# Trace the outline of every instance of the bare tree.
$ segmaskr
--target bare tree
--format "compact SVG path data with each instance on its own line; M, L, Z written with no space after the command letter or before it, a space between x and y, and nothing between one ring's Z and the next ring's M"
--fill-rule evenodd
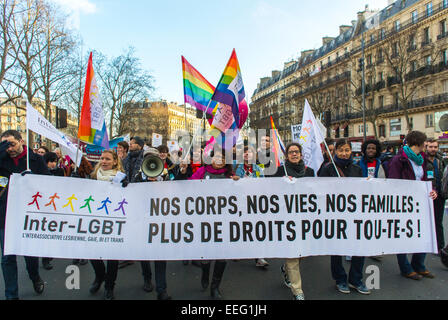
M70 68L72 62L70 59L70 52L74 49L75 43L70 31L65 27L65 16L59 14L60 10L53 5L45 4L42 9L42 31L38 35L36 45L37 54L36 58L38 74L34 79L36 87L41 91L45 101L45 117L52 122L52 105L61 98L64 93L65 87L64 79L71 75Z
M414 97L419 87L427 80L424 76L432 74L441 52L436 44L432 43L430 38L425 35L421 36L416 33L416 26L407 31L407 33L402 35L389 37L384 44L384 56L388 71L391 75L387 80L387 86L390 93L397 96L399 103L399 107L404 113L408 132L412 129L410 123L409 112L409 108ZM417 55L417 39L422 39L420 53L421 54ZM425 57L423 63L417 60L419 55Z
M12 42L13 40L11 36L11 24L15 10L16 5L15 1L11 0L3 0L0 5L0 25L2 37L0 44L0 85L1 85L5 76L9 69L13 67L17 59L11 53L13 44Z
M385 81L378 78L376 63L374 65L371 54L370 58L363 62L366 71L365 74L365 113L366 121L372 123L375 138L378 139L377 121L383 110L375 105L378 98L380 90L385 87ZM362 71L360 68L357 73L353 72L353 76L350 79L351 88L350 93L351 98L357 102L352 104L353 111L359 114L362 114L364 110L364 103L362 93ZM357 64L359 56L353 56L351 60L352 66L352 70L358 69L358 64Z
M11 21L12 53L17 60L17 63L4 78L4 82L8 82L10 88L17 91L20 95L24 94L31 103L40 88L36 84L36 77L38 77L37 59L36 58L40 53L37 43L41 33L43 32L42 25L44 18L42 14L45 4L42 0L29 0L25 1L16 1L16 11L13 16ZM23 107L16 103L16 106L23 109ZM7 93L8 97L12 97L10 93ZM3 86L4 90L7 87Z
M134 48L130 47L123 54L110 60L99 54L99 58L96 64L96 72L101 80L103 104L106 107L109 118L109 131L111 136L113 136L114 129L119 128L124 115L124 104L128 101L144 97L148 97L153 88L152 83L153 79L149 72L141 68L140 59L134 56ZM119 124L115 127L115 121Z

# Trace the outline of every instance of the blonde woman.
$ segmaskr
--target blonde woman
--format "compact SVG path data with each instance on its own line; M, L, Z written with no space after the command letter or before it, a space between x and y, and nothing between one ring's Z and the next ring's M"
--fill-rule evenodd
M113 290L114 288L118 270L118 265L119 261L109 260L107 262L107 270L104 261L100 260L90 260L95 272L95 279L90 288L90 293L93 294L99 290L103 282L105 282L104 300L114 300L114 295ZM99 161L94 170L91 178L102 181L112 181L118 173L124 171L121 161L115 151L105 150L102 154Z

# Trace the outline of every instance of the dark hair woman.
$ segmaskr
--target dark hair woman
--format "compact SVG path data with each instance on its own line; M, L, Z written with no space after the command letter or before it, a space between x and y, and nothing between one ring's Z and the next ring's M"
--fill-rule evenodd
M114 299L114 294L113 292L117 275L119 261L113 260L107 260L107 269L103 260L90 260L95 272L95 279L89 290L92 294L96 293L100 288L104 280L105 286L104 299L110 300ZM115 151L106 150L103 151L99 161L94 170L92 175L92 179L111 182L117 174L124 171L120 159Z
M417 131L412 131L406 137L406 144L389 163L388 168L388 178L395 179L399 179L423 181L430 181L427 176L427 160L423 152L427 138L424 133ZM426 253L413 253L412 262L410 265L406 254L398 254L397 258L401 274L408 279L419 280L423 277L434 278L434 275L426 269L425 263ZM437 197L437 194L433 189L429 195L434 201Z
M333 278L336 282L336 287L339 292L344 293L350 293L349 287L353 288L362 294L370 294L370 292L362 281L363 275L364 257L352 257L349 277L347 280L347 275L342 264L342 256L331 256L331 269ZM358 165L353 163L353 158L351 144L345 139L341 139L336 142L335 149L335 155L334 160L336 167L331 163L327 164L320 172L319 177L363 177L362 170Z
M286 148L286 159L285 166L279 167L277 170L276 177L282 177L286 175L290 177L298 178L309 177L314 177L314 170L308 167L306 167L302 158L302 149L299 143L289 143ZM293 258L291 259L286 259L285 263L281 268L284 277L285 283L290 287L295 300L304 300L300 270L300 258Z
M235 180L239 180L239 177L234 175L232 165L225 163L225 152L215 152L213 151L211 155L211 165L206 165L200 168L193 174L189 180L216 179L225 179L231 178ZM223 299L219 288L227 262L224 260L216 260L215 262L210 290L211 297L214 299ZM211 264L212 261L202 261L201 264L202 273L201 280L201 284L204 290L206 290L209 284L209 276ZM180 168L181 173L185 174L188 166L187 164L183 163Z

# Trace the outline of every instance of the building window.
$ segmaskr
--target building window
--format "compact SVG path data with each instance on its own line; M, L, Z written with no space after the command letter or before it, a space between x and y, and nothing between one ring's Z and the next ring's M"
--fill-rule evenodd
M427 114L426 117L426 128L434 127L434 114Z
M359 131L358 129L359 134L363 134L364 132L364 125L362 124L360 125L359 126ZM369 131L369 127L367 123L366 126L366 135Z
M443 80L442 83L443 92L445 93L448 92L448 80Z
M379 96L379 108L383 108L384 106L384 96Z
M441 36L445 36L446 32L446 20L442 20L442 22L441 20L439 24L440 28L440 34Z
M432 15L432 2L431 2L427 4L426 7L426 14L428 17Z
M448 0L443 0L442 3L442 8L444 9L448 7Z
M447 65L448 61L447 58L448 60L448 50L446 49L444 50L442 50L441 57L441 62L445 65Z
M413 130L413 117L409 117L409 122L410 130Z
M397 31L397 33L400 29L400 21L398 20L394 22L395 31Z
M380 31L380 38L382 41L385 37L385 30L383 27Z
M386 126L384 125L380 125L379 128L379 137L386 137Z
M428 27L424 29L423 34L423 45L429 44L430 40L430 36L429 27Z
M370 42L373 43L375 42L375 36L376 35L372 34L370 36Z
M412 12L411 15L411 20L414 25L417 22L418 18L418 11L416 10Z
M414 59L414 61L411 61L411 71L414 72L417 70L417 63Z
M427 66L431 66L431 55L427 55L425 58L425 65Z

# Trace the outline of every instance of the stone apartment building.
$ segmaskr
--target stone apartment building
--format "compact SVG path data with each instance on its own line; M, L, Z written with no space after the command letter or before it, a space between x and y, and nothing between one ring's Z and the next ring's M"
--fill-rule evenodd
M151 102L147 100L142 102L132 102L127 104L126 109L126 121L123 121L123 127L119 132L128 133L132 136L139 136L150 141L153 133L161 134L163 137L163 144L170 140L177 140L178 136L178 131L187 132L192 136L204 125L201 119L196 118L196 109L185 105L179 105L173 102L161 101ZM209 129L208 122L204 128Z
M26 141L26 99L20 99L13 102L8 102L0 107L0 131L3 132L7 130L18 130ZM66 134L73 136L77 136L78 124L78 119L67 112L67 127L60 130ZM46 140L45 138L31 132L30 140L32 141L33 146L44 144L50 146L51 142ZM45 101L38 98L34 98L32 103L33 107L43 115L45 114ZM50 122L56 126L55 120L56 110L56 106L52 105L51 110L52 118ZM6 100L4 98L0 98L1 103Z
M324 37L320 49L303 51L297 61L286 62L283 71L273 71L271 77L262 78L252 97L250 120L252 128L270 128L269 117L272 115L284 142L291 142L291 125L300 124L304 100L307 98L316 116L320 116L327 127L329 136L336 138L346 137L351 141L364 141L363 106L365 104L366 132L367 139L375 137L392 145L402 143L401 136L408 132L408 128L425 132L430 137L439 138L442 148L448 149L448 142L438 126L440 118L448 112L448 63L447 59L448 37L446 21L448 17L448 0L399 0L394 2L390 1L387 7L379 11L369 10L367 6L350 25L341 25L337 37ZM363 100L362 88L363 70L364 69L365 92Z

